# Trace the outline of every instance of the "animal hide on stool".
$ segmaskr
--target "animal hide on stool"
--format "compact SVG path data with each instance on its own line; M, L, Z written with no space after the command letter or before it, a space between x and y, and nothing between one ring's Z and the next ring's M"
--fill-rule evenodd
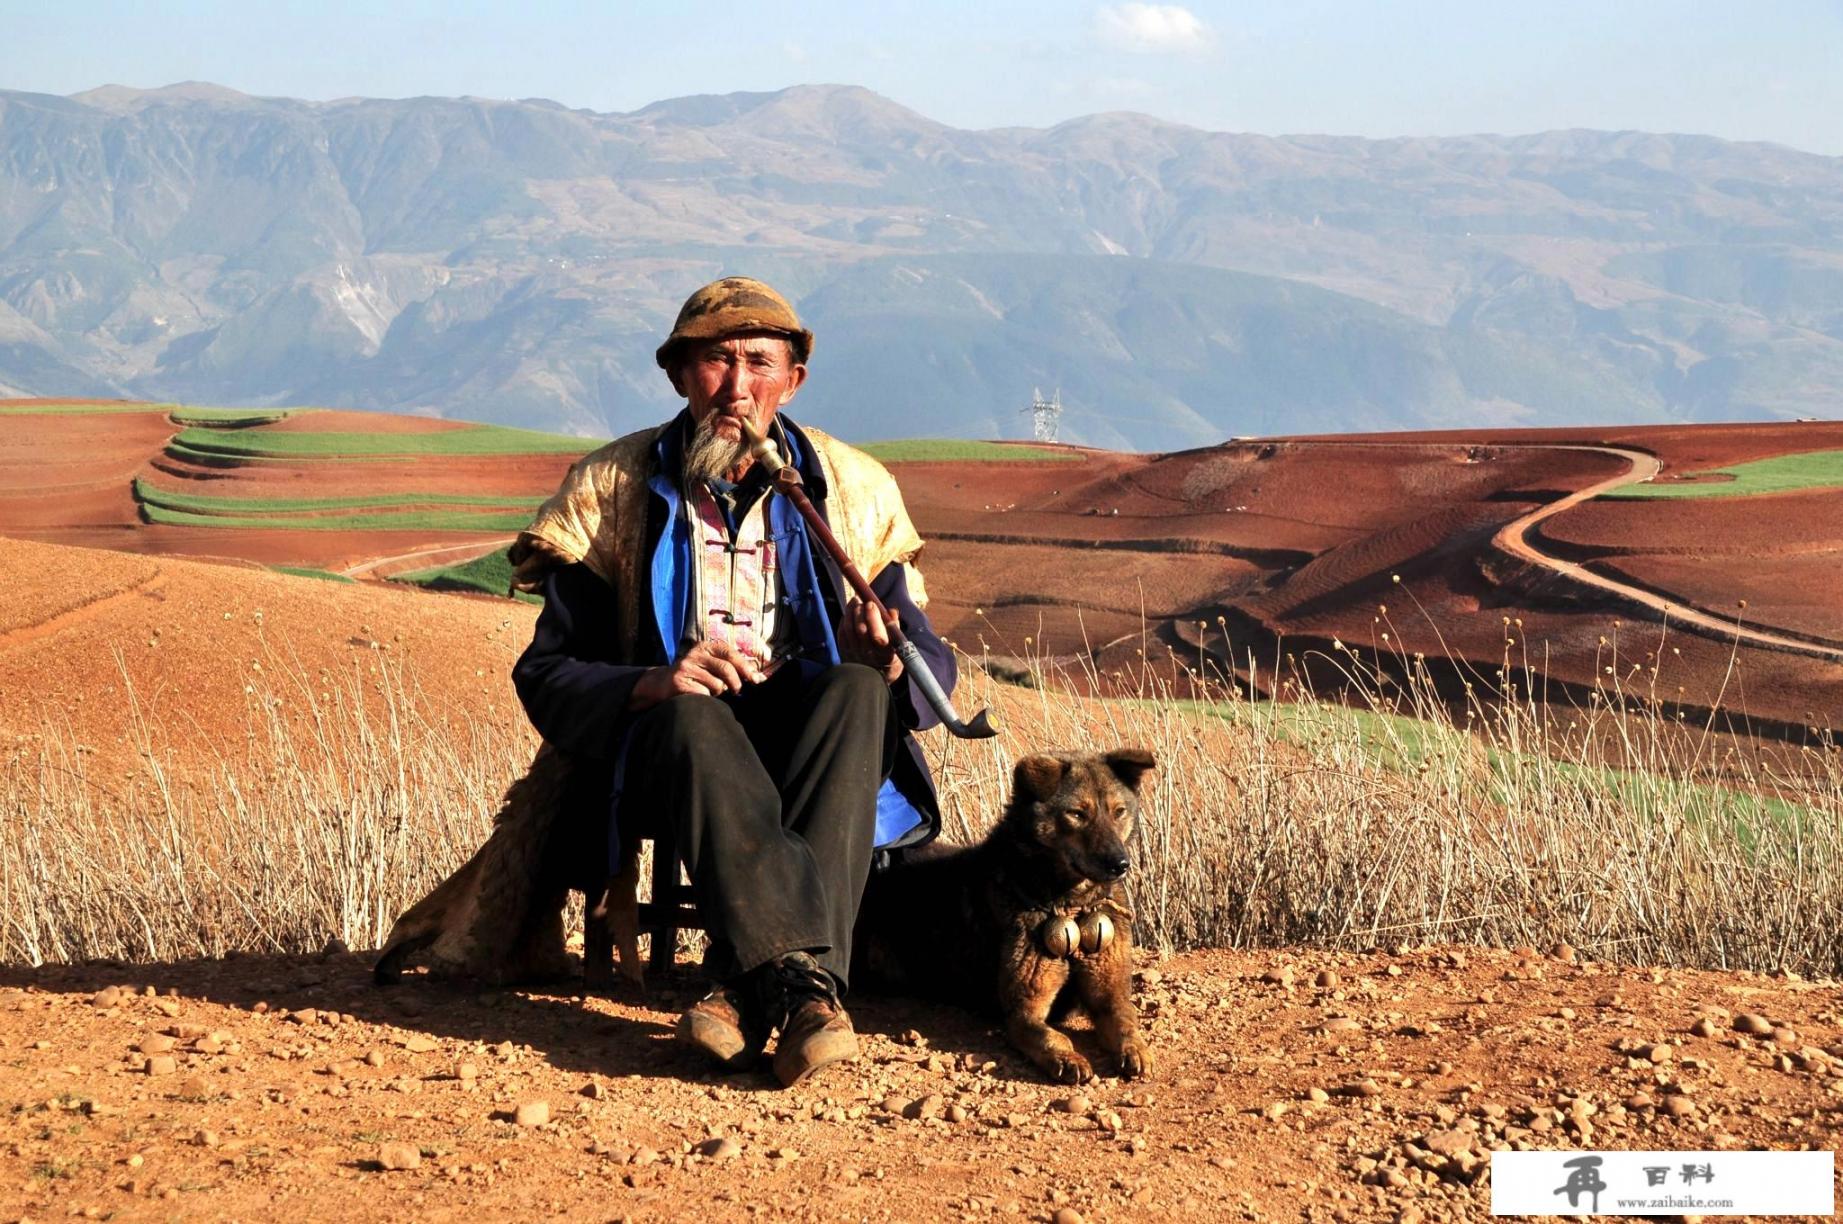
M434 974L472 977L493 985L563 976L571 968L564 947L562 909L571 887L582 887L580 858L559 832L571 775L568 758L547 744L541 747L526 774L507 789L489 838L467 862L395 921L373 974L379 985L395 982L409 959L421 953Z

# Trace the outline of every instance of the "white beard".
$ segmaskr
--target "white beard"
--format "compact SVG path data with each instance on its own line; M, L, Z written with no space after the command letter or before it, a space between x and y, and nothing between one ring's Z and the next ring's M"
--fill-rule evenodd
M682 461L684 475L687 481L707 481L713 478L724 478L726 474L746 461L749 456L749 445L746 438L731 440L716 432L714 428L719 414L713 413L697 425L692 439L686 448Z

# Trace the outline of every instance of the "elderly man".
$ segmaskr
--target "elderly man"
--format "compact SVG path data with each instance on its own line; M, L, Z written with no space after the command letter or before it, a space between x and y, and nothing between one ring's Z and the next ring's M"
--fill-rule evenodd
M746 417L776 441L838 539L945 688L955 680L951 654L928 625L914 556L920 545L891 476L872 458L779 414L804 384L812 338L783 297L759 281L732 276L701 288L687 300L656 359L687 406L672 422L611 443L579 462L513 550L524 577L542 576L545 607L513 679L530 719L548 743L580 759L607 761L610 867L624 851L622 831L652 820L670 823L712 941L705 965L717 986L679 1018L678 1037L732 1071L754 1064L778 1029L772 1068L785 1085L856 1053L856 1039L843 1005L853 925L875 851L926 842L940 827L933 786L911 732L937 721L892 650L886 623L850 594L835 564L750 454L737 419Z

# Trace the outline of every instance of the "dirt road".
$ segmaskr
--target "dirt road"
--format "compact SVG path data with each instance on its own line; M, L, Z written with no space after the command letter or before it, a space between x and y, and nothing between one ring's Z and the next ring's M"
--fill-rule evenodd
M408 565L413 562L422 562L427 565L466 561L495 550L508 547L516 537L496 537L489 539L425 548L405 553L368 559L339 571L345 576L354 578L367 577L388 577L383 571L399 572L403 569L424 567Z
M1529 540L1530 533L1540 523L1575 506L1616 489L1656 478L1661 466L1656 456L1633 449L1605 446L1547 444L1538 448L1610 455L1630 463L1629 471L1588 486L1506 524L1494 537L1494 545L1512 556L1651 610L1677 625L1689 626L1726 641L1731 640L1809 655L1830 661L1843 661L1843 649L1738 623L1592 571L1579 564L1541 552Z

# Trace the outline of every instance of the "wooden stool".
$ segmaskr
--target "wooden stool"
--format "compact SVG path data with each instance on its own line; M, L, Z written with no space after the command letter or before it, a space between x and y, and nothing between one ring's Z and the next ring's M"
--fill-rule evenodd
M640 906L640 929L652 936L647 966L654 972L664 972L674 964L677 934L680 929L703 930L704 926L696 908L694 891L690 883L681 883L681 872L675 842L670 830L659 830L650 839L653 849L650 901Z
M670 969L674 963L677 935L680 929L704 930L691 885L682 882L675 842L669 829L655 828L651 833L635 836L630 851L637 861L642 845L650 841L653 855L650 900L638 906L638 929L653 937L646 967L656 974ZM597 893L586 890L588 900L584 914L584 954L585 982L596 988L612 983L615 954L614 936L609 923L595 916Z

